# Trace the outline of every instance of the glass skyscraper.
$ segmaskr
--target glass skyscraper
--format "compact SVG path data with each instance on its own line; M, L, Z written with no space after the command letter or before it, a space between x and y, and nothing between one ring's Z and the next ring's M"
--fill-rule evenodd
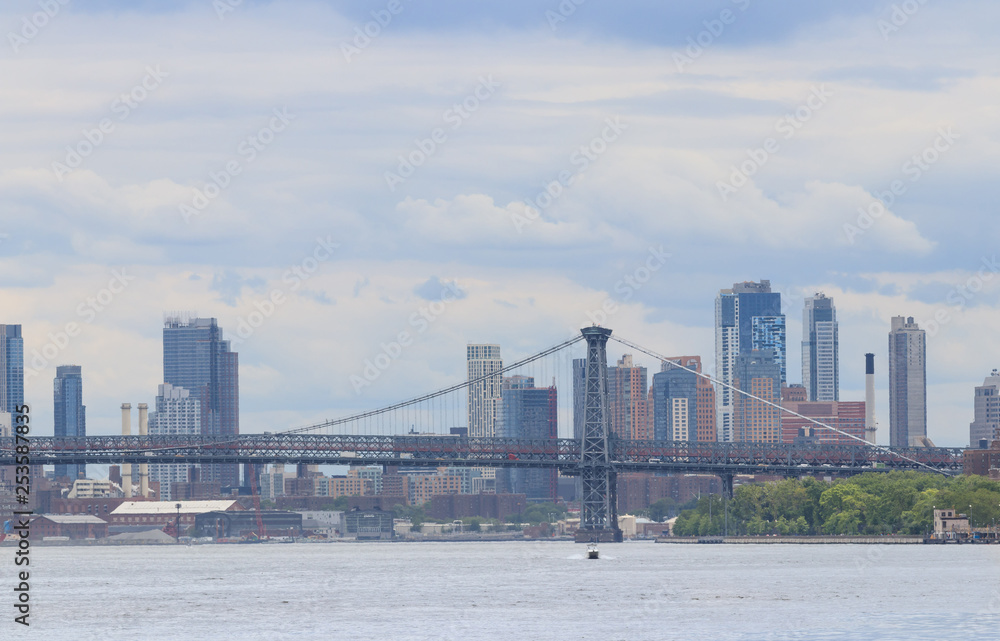
M528 439L557 439L557 392L555 387L536 388L533 377L513 376L503 378L501 410L497 427L497 436ZM536 469L504 469L496 471L502 490L512 493L524 493L529 501L551 501L557 498L557 474L556 470Z
M81 437L86 436L85 408L82 395L82 367L74 365L58 366L53 388L54 406L54 436L59 437ZM86 477L86 465L65 464L67 465L55 465L55 478L67 477L72 481Z
M23 341L21 333L21 325L0 325L0 411L16 414L15 408L23 404L24 397Z
M202 435L231 436L239 434L239 397L238 354L230 349L230 342L223 339L223 331L215 318L195 318L167 317L163 332L163 361L164 383L187 389L192 398L199 401ZM239 486L239 472L237 464L215 464L201 466L201 482L218 481L222 488Z
M806 299L803 314L802 379L809 401L839 401L839 337L835 306L832 299L818 292L814 297Z
M786 344L785 317L781 310L781 294L771 292L770 280L757 282L735 283L732 289L722 289L716 299L715 312L716 346L716 378L729 385L734 385L738 357L754 350L770 350L773 363L779 368L781 385L786 383ZM716 413L718 441L733 441L736 437L734 421L735 398L733 390L721 385L716 395Z

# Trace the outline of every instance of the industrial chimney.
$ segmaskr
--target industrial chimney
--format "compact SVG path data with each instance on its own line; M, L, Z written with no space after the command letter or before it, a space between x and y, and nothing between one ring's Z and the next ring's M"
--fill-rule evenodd
M124 498L132 498L132 466L129 462L122 465L122 487ZM131 436L131 407L130 403L124 403L121 405L122 415L122 436Z
M876 437L877 427L875 419L875 386L874 353L868 353L865 355L866 363L866 384L865 427L865 440L872 444L876 444Z
M139 436L146 436L148 433L148 407L146 403L138 403ZM148 463L140 463L139 467L140 495L144 498L149 498L148 471Z

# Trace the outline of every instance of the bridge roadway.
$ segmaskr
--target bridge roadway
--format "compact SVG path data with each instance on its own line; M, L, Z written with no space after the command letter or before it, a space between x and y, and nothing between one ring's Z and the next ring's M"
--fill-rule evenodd
M476 438L432 435L404 436L289 434L249 434L234 436L132 436L32 437L29 443L31 464L213 463L362 464L409 466L460 466L557 469L566 474L579 473L581 444L575 439ZM863 445L834 445L812 446L756 443L705 443L611 439L612 468L617 472L644 471L730 475L737 474L768 474L790 476L813 474L844 476L870 471L915 470L960 473L962 469L962 450L949 448L882 448ZM15 464L14 438L0 438L0 465Z

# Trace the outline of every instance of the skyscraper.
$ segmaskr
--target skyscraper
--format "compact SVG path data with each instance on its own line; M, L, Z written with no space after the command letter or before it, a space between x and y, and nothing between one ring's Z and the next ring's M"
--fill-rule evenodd
M633 365L632 355L626 354L618 361L616 367L608 367L608 403L610 415L611 433L619 438L645 440L651 438L647 428L647 371L645 367Z
M970 425L970 446L974 448L978 446L980 440L985 439L990 442L995 439L1000 439L1000 371L994 369L989 377L985 378L983 385L975 388L974 407L974 420Z
M890 404L890 446L903 447L922 444L921 440L927 436L926 389L926 346L925 331L920 329L912 317L897 316L891 319L891 330L889 334L889 382Z
M572 385L573 401L573 438L578 441L582 439L584 421L586 386L586 360L581 358L572 360L573 381Z
M780 384L786 383L786 329L785 316L781 312L781 298L779 293L771 293L770 280L763 280L758 283L750 281L734 284L732 289L722 289L716 299L715 312L716 346L716 378L729 385L734 385L738 357L755 349L772 351L771 358L778 368L779 384L776 395L780 393ZM733 441L735 437L734 423L735 393L725 386L720 386L716 396L716 420L718 441Z
M23 405L24 399L23 342L21 334L21 325L0 325L0 411L7 412L16 415L15 408Z
M195 318L167 317L163 332L164 362L164 383L185 389L200 403L201 435L232 436L239 433L239 403L238 354L230 350L230 342L222 339L223 333L215 318ZM223 487L239 486L239 470L237 464L202 465L201 478L203 482L220 482Z
M661 364L661 372L654 375L648 405L650 413L653 418L652 438L659 440L701 441L714 441L716 436L714 389L710 381L694 374L701 371L701 359L697 356L683 356L669 359ZM675 368L674 363L688 369Z
M149 435L197 435L203 433L199 400L190 395L189 390L168 383L159 385L154 410L149 417ZM189 477L189 469L196 466L189 464L150 464L150 479L159 483L160 491L160 500L172 500L171 483L187 482Z
M832 299L827 297L822 293L818 293L813 297L806 299L803 314L802 369L802 379L809 401L839 401L839 338L835 307Z
M747 442L776 443L780 442L780 410L775 406L780 403L781 385L781 369L774 351L770 349L754 350L738 355L734 379L736 387L753 395L734 394L734 440Z
M467 405L469 437L496 437L497 419L500 408L502 383L501 376L498 372L503 368L499 345L491 344L468 344L467 349L467 380L471 381L492 374L497 373L469 386Z
M86 436L85 408L82 397L82 367L74 365L57 366L53 387L54 405L54 435L58 437L81 437ZM55 465L55 478L68 477L71 482L79 478L86 478L86 465Z
M513 376L503 378L502 397L502 408L498 423L498 436L514 438L537 439L557 439L557 392L555 387L536 388L533 377ZM512 493L524 493L529 501L549 501L557 499L557 470L533 469L504 469L497 471L497 477L504 491Z

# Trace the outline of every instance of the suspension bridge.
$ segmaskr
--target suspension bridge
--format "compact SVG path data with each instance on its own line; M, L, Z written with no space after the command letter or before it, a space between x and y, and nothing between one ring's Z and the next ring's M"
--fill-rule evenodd
M578 540L616 541L622 538L617 526L616 475L626 472L698 473L719 475L726 493L732 494L734 476L742 474L847 476L871 471L914 470L951 474L962 472L962 450L947 448L891 448L878 446L809 418L819 429L840 432L850 444L807 445L768 443L671 441L621 438L612 432L608 396L607 341L613 337L610 328L588 327L579 336L493 372L403 402L333 420L277 433L233 435L168 435L61 437L34 437L29 440L32 465L87 464L324 464L431 467L456 466L555 470L581 478L581 525ZM553 398L557 379L565 390L574 369L566 355L582 341L587 349L582 364L582 407L565 404L551 408L563 423L576 411L584 411L575 438L559 438L555 431L541 438L503 435L477 438L451 429L464 422L467 397L486 385L498 385L503 374L517 374L528 380L552 380ZM14 465L16 452L13 438L0 439L0 465ZM669 359L632 342L616 337L618 343L664 362ZM557 364L544 364L545 357L556 357Z

